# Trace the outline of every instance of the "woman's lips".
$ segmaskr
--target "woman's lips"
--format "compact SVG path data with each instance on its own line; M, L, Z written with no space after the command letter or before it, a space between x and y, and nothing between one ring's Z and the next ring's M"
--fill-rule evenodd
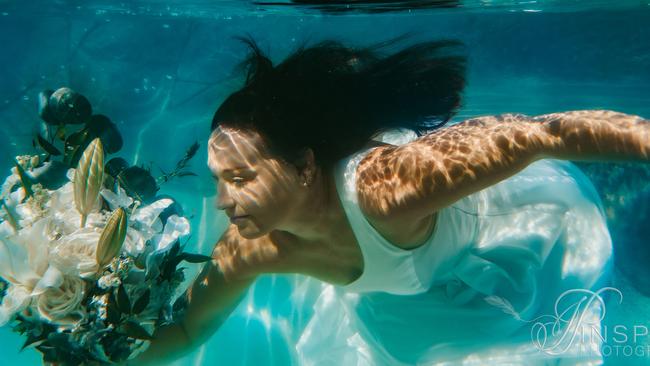
M249 217L249 215L242 215L240 216L236 216L230 217L230 222L234 224L238 222L240 222L245 219Z

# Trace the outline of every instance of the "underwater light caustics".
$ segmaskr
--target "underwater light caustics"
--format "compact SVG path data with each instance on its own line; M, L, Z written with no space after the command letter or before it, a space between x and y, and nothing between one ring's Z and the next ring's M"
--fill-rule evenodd
M99 138L95 138L85 150L81 158L75 171L74 184L74 194L75 204L81 216L81 228L85 226L87 217L97 201L104 178L104 153L102 144Z

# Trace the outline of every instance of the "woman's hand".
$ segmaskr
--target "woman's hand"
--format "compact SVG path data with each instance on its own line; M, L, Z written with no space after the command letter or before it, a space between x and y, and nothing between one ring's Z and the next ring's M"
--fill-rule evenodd
M248 288L256 277L252 275L240 276L236 273L229 272L231 277L227 280L223 270L220 266L222 261L220 255L223 246L234 247L240 244L236 230L231 227L223 235L212 252L213 260L205 264L204 268L184 295L188 305L181 319L177 319L174 323L156 329L151 344L145 352L125 364L130 365L156 365L169 362L186 354L202 344L216 331L232 312L244 296Z
M532 118L522 115L509 114L471 119L459 124L437 130L405 145L380 147L372 151L360 164L357 171L357 186L360 204L367 217L380 226L384 222L417 222L462 198L496 183L513 175L535 160L545 157L582 160L627 160L650 161L650 122L639 117L610 111L577 111L551 114Z

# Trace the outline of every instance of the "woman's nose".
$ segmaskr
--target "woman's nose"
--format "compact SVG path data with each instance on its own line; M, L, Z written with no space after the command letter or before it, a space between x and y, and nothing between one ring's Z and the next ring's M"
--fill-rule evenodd
M225 184L221 183L217 185L217 192L216 205L217 209L221 210L225 210L234 206L234 202L231 197Z

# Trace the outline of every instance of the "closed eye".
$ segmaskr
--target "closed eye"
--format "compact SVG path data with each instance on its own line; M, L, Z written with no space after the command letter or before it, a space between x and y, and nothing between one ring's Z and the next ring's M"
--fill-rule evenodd
M230 178L230 180L235 186L241 186L248 182L250 180L243 177L234 177Z
M212 176L214 180L215 184L219 184L220 180L231 183L236 185L240 185L246 183L251 180L255 178L257 174L251 171L244 171L232 169L227 169L229 170L224 170L221 174L221 180L218 175L213 173Z
M242 177L231 177L226 180L235 183L242 183L246 181L246 179ZM218 184L220 180L217 176L213 175L212 177L215 183Z

